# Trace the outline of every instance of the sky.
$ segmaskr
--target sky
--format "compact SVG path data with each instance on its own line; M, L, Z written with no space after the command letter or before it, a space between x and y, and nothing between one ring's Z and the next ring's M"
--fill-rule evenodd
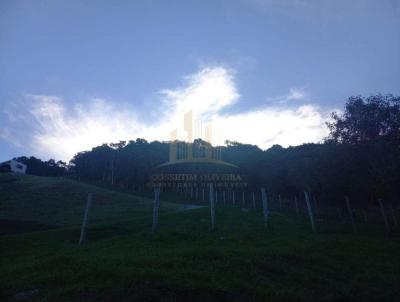
M311 142L321 142L328 133L325 123L330 120L330 112L343 110L346 99L351 95L400 94L400 0L378 0L326 1L322 0L150 1L42 1L0 0L0 161L23 155L68 161L77 153L101 144L141 138L166 141L187 110L195 110L202 119L213 122L222 131L224 139L259 145L264 150L277 143L285 147Z

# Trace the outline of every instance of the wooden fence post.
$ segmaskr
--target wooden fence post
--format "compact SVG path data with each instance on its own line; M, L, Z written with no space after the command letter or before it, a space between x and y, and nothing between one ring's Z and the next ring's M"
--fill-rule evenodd
M350 201L348 197L349 196L345 196L344 198L346 202L346 206L350 217L350 219L352 226L353 231L356 235L357 232L357 229L355 223L353 215L353 211L350 204Z
M232 191L232 197L233 205L235 205L235 191Z
M246 192L242 191L242 204L245 205L245 193Z
M153 217L152 232L153 234L156 230L158 224L158 220L160 204L160 186L158 186L154 188L155 199L154 200Z
M111 185L114 185L114 159L112 159L111 164Z
M225 189L223 192L223 202L225 206L226 202Z
M296 195L294 199L295 203L296 214L298 217L299 213L299 209L297 197Z
M215 203L218 203L218 191L216 188L215 193Z
M211 182L209 185L209 199L210 205L211 223L211 230L214 230L215 226L215 213L214 200L213 185Z
M315 233L317 232L315 223L314 218L314 216L310 201L309 197L309 193L306 191L304 191L305 200L307 207L313 232Z
M81 229L79 244L80 245L81 245L85 242L86 236L86 229L88 220L88 216L92 201L93 194L91 193L89 193L87 197L87 201L84 214L83 221Z
M252 194L253 206L254 210L256 208L255 199L255 194L253 190Z
M268 206L268 202L266 193L265 188L261 188L261 192L263 208L264 226L268 228L268 219L269 213Z
M205 196L204 187L202 190L202 201L206 200L205 199Z
M378 199L378 201L380 208L383 219L384 220L385 230L386 235L389 235L390 231L390 225L389 225L387 217L385 211L384 205L382 199Z

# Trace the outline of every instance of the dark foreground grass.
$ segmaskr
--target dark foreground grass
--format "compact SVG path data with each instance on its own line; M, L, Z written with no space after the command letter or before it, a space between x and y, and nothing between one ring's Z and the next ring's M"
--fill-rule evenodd
M160 216L159 228L156 234L150 234L151 207L147 214L139 204L139 215L134 215L133 207L129 211L131 218L123 215L106 221L102 219L90 221L86 245L78 247L79 226L72 224L46 230L0 236L0 300L9 301L25 300L38 301L314 301L397 301L400 293L400 261L398 255L400 243L396 237L385 239L380 234L355 236L347 232L312 234L306 220L272 213L269 228L264 228L260 211L217 205L217 230L209 231L209 208L184 211L164 211Z

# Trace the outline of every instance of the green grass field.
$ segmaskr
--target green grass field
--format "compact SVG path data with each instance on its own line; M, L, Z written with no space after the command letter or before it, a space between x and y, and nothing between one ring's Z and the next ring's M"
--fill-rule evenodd
M162 201L159 228L156 234L150 234L153 200L65 179L2 174L0 180L0 301L315 301L398 301L400 294L400 242L397 236L385 239L381 232L371 234L353 235L346 229L333 232L327 228L317 235L312 234L307 220L272 212L269 230L263 227L261 211L217 204L217 230L209 231L209 207L184 211L181 198L174 203ZM89 218L87 242L84 246L78 246L80 227L88 191L95 194Z

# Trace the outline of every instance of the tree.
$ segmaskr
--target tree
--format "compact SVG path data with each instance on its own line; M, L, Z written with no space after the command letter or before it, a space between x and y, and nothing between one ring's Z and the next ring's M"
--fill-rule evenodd
M365 98L358 96L353 96L348 99L346 104L344 113L341 115L337 113L332 113L333 122L327 124L331 133L328 140L338 143L344 143L357 144L376 140L383 137L389 139L393 142L399 143L400 135L400 97L396 97L389 94L384 96L380 94Z
M23 157L14 158L18 161L23 163L27 165L27 169L26 173L28 174L40 176L62 176L66 174L67 170L67 166L65 162L59 161L56 162L53 158L47 161L43 161L35 157L27 157L23 156Z
M368 185L370 195L374 196L374 198L383 197L394 199L399 195L399 189L396 189L400 180L400 96L384 95L379 94L365 98L358 96L350 97L346 103L344 113L341 115L333 113L333 122L328 123L330 134L326 143L350 144L356 156L348 165L357 167L358 174L359 178L352 180L352 183L360 183L363 178L364 188Z

